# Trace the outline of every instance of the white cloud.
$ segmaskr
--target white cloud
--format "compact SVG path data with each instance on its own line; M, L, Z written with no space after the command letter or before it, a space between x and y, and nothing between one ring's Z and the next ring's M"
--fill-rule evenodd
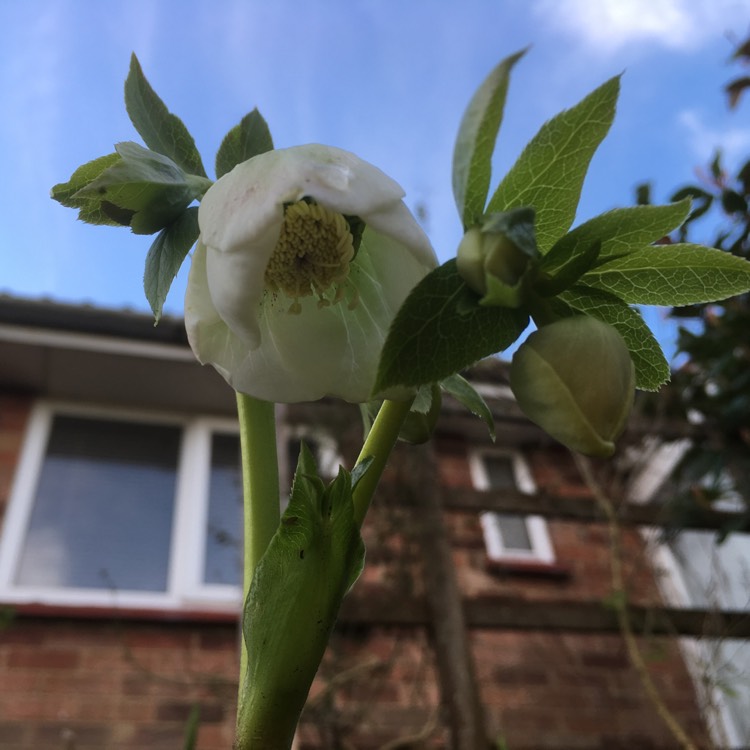
M721 150L724 163L729 167L736 165L750 153L750 127L742 127L730 126L722 129L711 125L703 120L701 114L694 110L690 109L681 111L678 115L678 124L686 135L689 147L696 158L700 163L706 163L711 159L717 148Z
M706 41L726 33L739 18L744 24L747 14L747 3L741 0L535 0L532 9L541 22L554 30L562 30L597 54L611 54L628 45L650 43L672 50L692 51L700 48Z

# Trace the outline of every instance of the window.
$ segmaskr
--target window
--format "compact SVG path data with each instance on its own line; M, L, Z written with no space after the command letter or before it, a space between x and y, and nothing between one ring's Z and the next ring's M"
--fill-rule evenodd
M315 458L319 475L326 480L332 479L337 475L341 459L335 440L323 432L313 429L306 425L284 425L279 431L283 448L280 453L281 476L286 479L282 483L281 492L286 496L290 490L302 443L306 445Z
M233 420L189 418L86 409L41 403L34 408L6 515L0 547L0 601L77 605L176 608L224 608L235 611L239 603L242 568L242 485L239 438ZM327 446L329 463L334 461L335 443L322 437L320 444ZM323 451L316 443L312 447L319 457ZM291 436L298 441L303 433L298 430Z
M511 562L523 562L552 564L555 560L545 520L539 516L486 512L480 516L489 561L504 563ZM516 452L490 449L473 451L469 456L472 479L475 487L480 490L506 490L533 494L536 490L531 474L521 455Z

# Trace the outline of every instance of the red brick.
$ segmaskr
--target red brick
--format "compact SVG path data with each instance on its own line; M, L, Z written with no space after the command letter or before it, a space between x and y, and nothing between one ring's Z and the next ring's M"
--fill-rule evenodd
M146 726L136 727L133 738L133 748L137 748L141 750L144 748L151 748L154 750L172 750L181 746L184 739L184 726L166 725L164 726Z
M198 747L202 750L226 750L231 747L234 740L234 725L200 724L198 734Z
M159 629L129 630L124 633L124 642L128 647L135 648L176 649L186 649L190 647L193 637L192 631L169 628Z
M118 704L119 718L120 721L144 723L155 721L156 709L153 698L135 697L121 697Z
M205 630L198 633L198 647L202 650L218 650L239 651L239 633L237 627L218 629Z
M4 650L8 645L15 644L24 644L39 645L43 643L46 638L44 630L37 628L30 628L26 627L21 623L11 621L10 625L0 630L0 649Z
M71 650L61 650L44 648L36 650L19 649L9 654L7 658L7 663L10 668L19 667L27 667L45 669L69 669L78 666L80 659L79 652Z
M108 725L65 721L67 722L45 722L34 725L33 736L36 747L64 747L63 738L67 738L73 747L92 746L102 748L106 747L111 737L111 731Z
M170 701L161 703L157 706L156 713L157 720L162 721L175 721L186 722L190 716L196 703L194 702L180 702ZM218 723L224 720L225 714L224 707L216 703L203 703L202 701L199 705L200 713L200 723Z
M5 748L12 744L20 744L25 743L31 730L27 722L0 721L0 747Z

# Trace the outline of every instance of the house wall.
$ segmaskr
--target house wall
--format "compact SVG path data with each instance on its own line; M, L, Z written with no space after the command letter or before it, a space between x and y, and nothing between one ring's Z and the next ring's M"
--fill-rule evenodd
M239 628L231 618L208 620L189 616L158 620L123 611L95 618L93 612L8 608L0 629L0 746L6 750L50 749L71 750L155 750L180 748L192 706L201 705L198 750L224 750L232 745ZM525 631L471 630L470 645L490 733L507 750L626 748L661 750L677 747L639 681L619 635L547 632L541 628ZM299 750L318 748L381 748L398 736L412 739L399 747L446 747L449 736L438 677L437 656L428 627L387 623L374 605L366 620L340 622L312 691L299 731ZM548 528L562 575L516 575L488 569L478 514L449 508L444 513L461 594L470 601L507 600L562 601L603 600L610 594L610 542L605 526L552 521ZM368 565L353 594L376 603L383 592L407 602L424 595L421 568L427 563L418 541L418 517L387 492L393 484L385 484L364 534L368 543ZM674 640L641 638L639 643L661 697L699 746L706 738L692 686ZM6 503L31 400L9 393L0 398L0 508ZM581 495L586 492L563 450L526 451L538 488L561 494ZM625 570L632 602L659 604L658 592L636 531L627 531L623 536ZM471 486L466 440L453 435L437 440L439 484L447 490ZM386 479L399 481L397 470Z
M39 749L82 750L166 748L177 750L184 746L185 727L194 704L200 705L201 717L199 747L207 750L231 748L233 737L233 714L236 694L237 634L236 624L204 624L71 618L18 616L0 631L0 745L4 750Z

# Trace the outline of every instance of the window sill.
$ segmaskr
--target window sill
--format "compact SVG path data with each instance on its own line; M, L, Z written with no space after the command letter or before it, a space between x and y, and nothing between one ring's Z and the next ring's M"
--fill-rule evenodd
M487 572L500 576L509 576L543 578L560 581L567 581L573 575L568 567L557 563L551 563L534 560L521 560L508 558L510 559L488 559L486 563Z
M13 618L38 618L144 621L155 622L237 624L241 612L227 609L156 608L122 607L29 603L0 602L0 609L9 612Z

